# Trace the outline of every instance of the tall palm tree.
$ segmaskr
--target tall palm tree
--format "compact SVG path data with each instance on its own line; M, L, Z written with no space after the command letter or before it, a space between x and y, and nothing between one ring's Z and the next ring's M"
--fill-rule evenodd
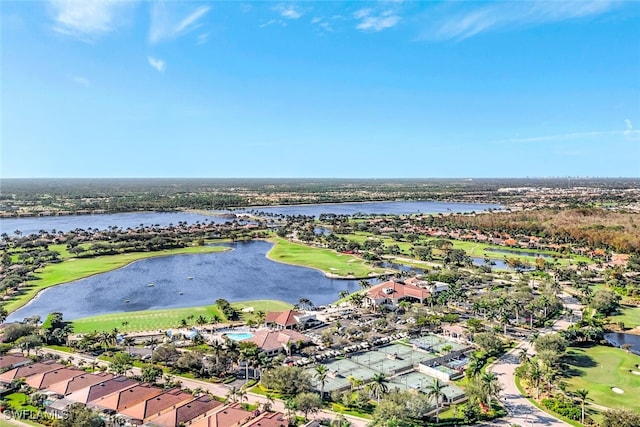
M378 403L380 402L381 395L387 392L388 388L386 384L387 380L386 376L382 373L378 373L373 377L372 381L367 386L368 392L369 390L370 395L375 396Z
M585 404L588 398L589 390L587 389L579 389L575 391L575 396L580 400L581 406L581 423L584 424L585 414Z
M324 398L324 387L327 379L328 371L327 367L325 365L319 364L315 367L315 378L320 384L320 397L322 401Z
M297 405L295 400L291 398L290 398L286 400L285 399L284 405L285 409L287 412L287 417L291 426L295 421L295 416L297 408Z
M486 373L482 375L481 380L482 390L487 402L490 409L492 406L492 398L494 397L498 398L500 391L502 391L502 386L496 374L492 373Z
M445 397L444 390L446 385L436 378L433 383L426 388L426 396L431 399L434 399L436 404L436 423L438 423L439 419L440 403L441 399Z
M133 337L129 336L125 336L123 339L123 343L127 346L127 354L131 355L130 347L135 343L135 339Z
M529 383L535 388L536 392L536 400L540 399L539 398L539 391L540 385L543 379L543 372L539 363L537 360L534 359L529 361L527 371Z

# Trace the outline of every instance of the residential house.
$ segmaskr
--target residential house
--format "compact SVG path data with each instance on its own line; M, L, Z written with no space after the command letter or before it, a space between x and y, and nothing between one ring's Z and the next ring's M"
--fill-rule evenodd
M223 403L205 395L197 398L189 402L179 406L150 420L144 426L153 427L173 427L181 425L188 425L193 420L200 419L205 414L212 411L217 408L223 406Z
M300 329L305 329L309 325L317 323L317 320L315 314L308 314L294 310L288 310L280 312L267 312L265 318L265 325L278 329L293 329L297 327Z
M121 410L120 414L130 419L132 424L139 425L150 420L151 418L159 416L166 412L175 409L179 405L192 401L194 399L191 394L183 391L179 388L176 388L144 400L137 404Z
M222 407L217 411L206 418L200 420L188 425L191 427L238 427L254 417L254 412L243 409L240 404L237 403L232 405Z
M57 370L65 367L65 365L55 363L51 362L46 362L44 363L36 363L15 368L0 374L0 382L11 383L14 379L27 378L39 374L46 372Z
M307 344L311 342L310 338L296 331L284 329L283 330L273 331L266 329L261 329L254 332L254 337L242 341L249 342L253 342L266 353L267 356L274 356L279 352L283 350L287 351L289 349L293 346L297 346Z
M52 371L44 372L26 378L26 384L38 390L47 390L51 385L71 379L87 373L79 369L63 367L65 368L57 369Z
M121 413L127 409L138 404L139 403L157 396L158 396L164 392L161 388L152 386L148 384L140 384L136 382L136 384L125 389L121 389L112 393L90 402L88 406L99 409Z

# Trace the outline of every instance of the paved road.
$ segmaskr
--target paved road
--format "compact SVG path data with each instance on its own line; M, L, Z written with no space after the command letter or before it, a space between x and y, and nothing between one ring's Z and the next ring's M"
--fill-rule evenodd
M507 418L499 422L487 425L503 425L516 424L524 427L537 426L560 427L570 426L569 424L537 408L524 397L520 393L515 384L515 370L519 364L518 355L523 348L531 355L536 353L529 342L521 342L518 346L496 361L489 369L498 376L503 387L501 399L509 414ZM558 295L562 301L566 311L572 313L581 312L582 307L575 297L565 293ZM550 330L542 331L542 333L549 333L567 329L572 323L572 319L561 318L556 321Z
M537 408L524 397L520 393L515 384L515 370L519 364L518 355L520 351L524 348L531 354L533 351L529 343L524 342L517 346L502 357L488 369L498 376L503 387L503 391L501 394L501 400L508 412L508 417L501 422L489 424L492 425L506 425L515 424L524 427L536 426L559 427L569 426L570 425Z

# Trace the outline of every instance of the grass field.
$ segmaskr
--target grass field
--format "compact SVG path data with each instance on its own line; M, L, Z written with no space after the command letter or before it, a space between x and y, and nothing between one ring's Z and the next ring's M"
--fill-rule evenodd
M25 293L18 296L4 305L8 312L13 312L28 302L41 290L53 286L87 277L96 274L117 269L135 261L147 258L172 255L217 252L227 250L228 248L217 246L196 246L155 252L141 252L101 256L93 258L66 258L60 263L48 265L35 273L38 279L30 282L29 286L25 287Z
M636 365L640 365L640 356L633 354L617 348L604 346L595 346L588 348L581 348L571 347L568 351L569 370L565 372L568 389L573 391L584 388L589 390L589 397L594 403L608 407L622 407L635 410L640 410L640 400L638 396L640 389L640 375L633 375L630 370L639 370ZM624 390L624 394L615 394L610 387L617 387Z
M300 244L290 242L284 239L274 239L275 244L271 250L267 254L268 258L274 261L317 269L327 273L343 276L351 275L357 278L365 278L369 276L369 273L383 273L382 269L374 267L366 263L362 260L352 255L338 253L332 250L316 248Z
M210 321L215 314L221 319L225 318L215 305L202 306L172 309L150 310L116 313L83 318L73 321L74 333L86 333L96 331L110 331L116 328L123 332L150 331L163 330L181 327L181 320L193 316L187 323L191 326L197 326L195 321L200 315ZM281 311L292 307L292 305L281 301L273 300L257 300L232 303L233 307L239 311L247 307L254 307L254 312L261 311ZM251 317L250 313L242 314L245 320Z
M452 243L454 249L461 249L465 251L468 256L475 257L484 258L485 255L492 259L498 259L502 260L505 256L509 258L518 258L531 264L534 264L537 257L521 254L523 252L534 252L542 255L559 256L556 252L542 250L509 248L497 245L457 240L446 239ZM408 242L403 242L397 241L388 236L379 236L366 232L356 232L352 234L338 235L341 237L361 244L369 238L381 239L385 246L398 245L403 255L410 255L413 244ZM550 261L557 261L562 265L566 265L570 263L579 261L592 262L591 260L585 257L571 255L570 257L564 258L545 258ZM429 237L421 236L420 243L416 245L423 245L427 242L436 239ZM502 250L507 249L515 253L503 253L487 249ZM433 253L437 256L442 252L436 249Z
M612 322L623 322L626 328L634 328L640 326L640 307L625 306L621 306L620 314L610 317Z

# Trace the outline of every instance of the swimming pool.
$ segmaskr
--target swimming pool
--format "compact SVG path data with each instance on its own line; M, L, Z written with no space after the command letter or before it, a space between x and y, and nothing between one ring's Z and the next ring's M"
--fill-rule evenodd
M226 336L230 339L234 341L239 341L252 338L254 336L252 333L248 332L233 332L229 333L226 333Z

